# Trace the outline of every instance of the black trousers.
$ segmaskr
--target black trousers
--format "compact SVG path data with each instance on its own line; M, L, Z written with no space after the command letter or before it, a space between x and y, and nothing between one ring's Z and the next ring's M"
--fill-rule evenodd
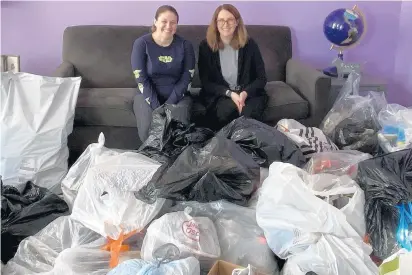
M219 97L213 104L209 105L206 116L206 121L208 121L206 126L214 131L218 131L233 120L241 116L252 118L257 120L262 121L264 111L267 105L268 100L268 96L265 94L260 96L246 99L245 105L242 110L242 113L239 114L237 107L230 97Z
M152 120L152 116L153 110L145 100L141 93L137 93L134 99L133 108L134 113L136 117L138 132L140 140L143 142L148 138L150 127ZM189 114L190 114L192 106L192 99L188 94L176 105L187 109Z

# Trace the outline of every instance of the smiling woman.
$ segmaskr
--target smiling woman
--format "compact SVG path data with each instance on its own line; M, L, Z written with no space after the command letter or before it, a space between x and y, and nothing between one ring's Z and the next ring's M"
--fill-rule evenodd
M152 118L152 112L165 103L170 104L175 104L188 109L185 113L190 114L190 110L192 105L192 101L188 92L193 77L195 66L195 54L192 44L187 40L176 34L179 17L177 11L171 6L165 5L158 8L156 12L152 27L152 33L144 35L135 40L131 56L131 63L133 72L137 85L137 91L134 101L133 109L136 117L139 136L143 143L147 138Z
M250 117L259 120L261 120L268 98L264 89L267 81L264 63L258 46L252 38L248 37L247 31L242 18L238 10L233 5L225 4L218 7L213 15L212 19L207 31L206 39L201 42L199 48L199 59L198 64L199 70L199 74L202 84L202 90L200 94L206 106L208 121L213 121L213 124L205 125L211 129L218 130L234 119L240 116Z

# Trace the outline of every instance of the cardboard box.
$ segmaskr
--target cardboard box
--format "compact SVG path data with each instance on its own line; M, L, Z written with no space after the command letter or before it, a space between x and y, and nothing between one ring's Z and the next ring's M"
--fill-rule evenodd
M232 275L232 271L237 268L245 268L231 263L220 260L217 260L209 272L208 275Z

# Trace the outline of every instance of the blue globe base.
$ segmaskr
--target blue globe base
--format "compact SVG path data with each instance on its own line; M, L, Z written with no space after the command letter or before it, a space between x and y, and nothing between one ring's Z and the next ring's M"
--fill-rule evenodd
M338 77L337 67L333 66L331 67L325 68L323 71L324 74L332 77ZM347 78L349 74L346 73L342 76L345 78Z

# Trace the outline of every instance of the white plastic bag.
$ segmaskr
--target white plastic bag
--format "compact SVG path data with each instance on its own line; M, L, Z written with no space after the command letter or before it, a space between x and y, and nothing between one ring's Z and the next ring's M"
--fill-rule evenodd
M85 176L80 178L82 182L74 203L71 217L79 221L89 228L102 235L117 240L121 234L127 234L135 230L139 232L156 216L162 207L165 199L158 199L154 204L147 204L135 198L133 192L139 190L149 181L160 166L159 163L143 155L132 152L126 152L122 153L97 150L91 152L92 163L85 172ZM99 152L104 152L104 154L99 154Z
M80 223L71 219L69 216L62 216L55 220L35 235L27 238L21 242L15 255L7 264L4 269L3 274L14 275L29 275L33 274L50 275L86 275L90 274L95 275L106 274L109 270L110 252L99 249L105 244L106 240L98 234L88 229Z
M363 236L354 229L346 215L348 213L358 213L364 211L359 209L355 211L351 208L361 207L363 201L356 201L348 204L346 212L329 204L327 198L332 195L349 193L354 191L361 192L360 188L356 186L356 183L345 176L344 180L335 176L334 180L332 175L326 175L325 180L313 178L311 177L323 175L310 175L302 169L287 163L274 162L269 168L269 176L263 184L256 208L256 216L258 225L263 229L269 246L279 257L285 259L306 250L310 245L316 243L322 234L332 234L341 238L352 238L362 240ZM364 221L356 227L363 231L364 225ZM357 215L354 222L358 222L361 218ZM352 190L345 190L349 187L356 187ZM323 196L323 199L316 196Z
M0 127L1 131L0 160L0 174L5 185L16 185L30 181L41 187L50 188L57 184L60 184L68 169L68 154L67 139L72 130L75 111L81 79L80 77L68 78L49 77L23 73L2 72L1 77L1 104Z
M282 119L276 124L276 129L282 132L292 141L300 148L304 156L308 159L315 153L322 152L335 151L340 149L318 128L314 127L306 127L297 121L293 119Z
M161 246L170 243L176 245L180 251L181 258L195 256L201 263L205 261L207 265L212 265L214 260L220 257L221 252L218 238L215 226L212 220L207 217L194 217L190 215L190 207L183 211L173 212L164 215L158 219L153 221L149 226L142 245L142 259L149 261L153 261L153 252Z
M99 133L98 142L90 144L76 161L71 167L66 175L62 181L62 189L65 201L66 201L70 208L72 208L76 197L80 187L82 186L89 167L92 167L98 163L102 159L106 156L114 156L119 155L122 153L127 152L126 150L114 149L110 149L105 147L105 138L103 133Z
M372 250L361 241L349 238L343 239L338 238L332 235L324 235L314 244L310 245L308 249L288 259L282 271L282 275L299 275L314 274L312 272L318 275L378 275L378 269L369 256Z
M203 203L192 201L184 202L180 202L170 210L177 211L182 210L187 207L191 208L190 216L208 217L215 223L221 251L220 259L240 266L248 266L249 264L253 266L262 273L275 275L278 274L279 270L274 254L268 246L262 229L257 225L256 218L256 211L250 208L244 207L223 200L207 203Z
M200 275L200 268L199 261L194 257L188 257L188 258L172 261L168 263L160 264L159 265L155 262L150 262L139 259L134 259L126 261L121 264L114 269L110 271L107 275L161 275L165 274L170 275Z

